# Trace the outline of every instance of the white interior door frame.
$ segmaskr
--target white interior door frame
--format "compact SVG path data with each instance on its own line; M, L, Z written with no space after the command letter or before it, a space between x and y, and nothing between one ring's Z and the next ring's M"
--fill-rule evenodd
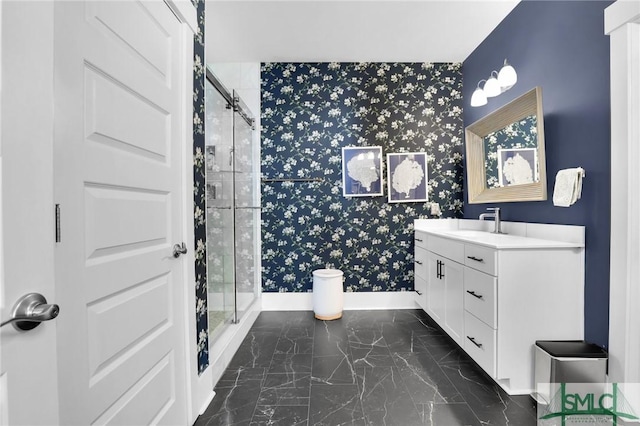
M605 10L605 33L610 36L611 109L611 241L609 344L609 377L612 382L640 383L640 311L637 304L640 299L640 288L637 283L640 276L640 172L638 166L640 159L640 75L640 1L618 0Z
M18 297L30 292L39 292L54 304L53 221L52 149L53 145L53 1L32 2L2 1L2 12L0 28L2 35L1 62L2 70L1 99L2 127L0 131L2 148L2 211L3 279L1 291L0 314L2 320L7 320ZM0 331L1 344L0 391L1 405L0 424L54 424L58 423L56 352L56 321L50 321L27 333L18 332L11 326L5 326Z

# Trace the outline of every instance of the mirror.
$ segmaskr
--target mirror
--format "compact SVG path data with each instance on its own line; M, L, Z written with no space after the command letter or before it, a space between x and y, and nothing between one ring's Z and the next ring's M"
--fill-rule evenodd
M538 201L547 199L543 117L541 88L537 87L467 127L465 132L466 140L468 199L469 204L501 202Z

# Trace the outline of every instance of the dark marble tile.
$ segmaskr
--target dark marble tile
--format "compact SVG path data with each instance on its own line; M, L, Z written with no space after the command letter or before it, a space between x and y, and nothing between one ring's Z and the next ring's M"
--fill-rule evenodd
M201 417L207 421L203 424L210 425L247 425L250 423L261 389L259 381L248 381L232 386L216 386L216 394L212 402L205 412Z
M296 311L263 311L258 316L251 329L253 331L281 331L284 327L288 325L291 317L298 314Z
M399 326L406 330L412 330L418 335L444 335L446 334L427 314L422 311L415 311L409 310L407 311L393 311L395 314L394 321L390 323L390 325Z
M375 353L365 348L362 349L354 348L351 349L352 354L353 364L356 368L361 367L368 367L395 366L395 363L391 354L387 351L384 353Z
M427 349L435 361L439 364L447 364L465 362L470 362L471 358L462 351L457 344L443 339L439 342L433 340L433 337L427 338L421 337L420 339L422 343Z
M403 379L408 390L416 404L425 404L430 402L441 403L464 402L462 395L460 393L447 377L438 365L428 353L393 353L394 361Z
M312 354L313 350L313 337L289 337L281 335L276 346L274 354Z
M284 337L293 339L303 337L313 338L314 334L316 319L314 322L304 323L293 322L288 326L285 327L281 332L281 337Z
M336 384L356 384L356 377L355 368L351 359L345 354L337 356L333 356L313 357L312 376L313 383L320 383L329 385Z
M361 404L366 423L370 425L396 425L400 426L421 424L421 418L396 367L392 366L389 367L372 367L358 368L357 373Z
M385 327L384 333L384 337L390 352L412 353L413 352L428 352L428 347L424 340L420 339L421 335L412 330L403 329L399 329L396 327Z
M421 414L424 425L435 426L440 426L444 425L451 426L480 426L481 423L470 408L466 403L439 404L431 403L420 405Z
M347 337L351 345L356 344L372 346L379 346L386 347L386 343L384 340L383 335L382 326L378 329L363 329L349 326L346 328L347 332Z
M311 373L312 365L312 353L304 354L282 354L274 353L271 363L268 370L269 373Z
M300 405L309 406L310 380L310 374L299 374L293 373L291 374L267 374L262 387L257 403L258 406L291 405Z
M521 426L536 425L535 411L531 407L528 399L510 397L474 363L460 363L458 364L443 364L442 369L463 396L464 399L480 421L484 424L493 425L499 425L508 424Z
M353 359L358 361L359 363L366 362L368 358L376 359L380 362L386 358L390 358L390 352L381 331L373 330L352 330L348 330L349 342L349 346Z
M349 343L347 333L342 320L335 320L333 321L319 321L315 324L313 350L313 356L341 355L350 352L348 347Z
M264 379L267 369L263 367L252 368L241 366L234 368L227 368L219 380L216 386L230 386L234 384L241 383L252 380L262 381Z
M358 385L324 385L312 384L311 389L311 400L309 410L309 425L324 425L328 426L345 425L366 425L360 402Z
M252 426L264 425L275 426L306 426L308 423L308 405L303 406L257 406L253 418L250 424Z
M367 330L381 330L383 324L389 322L393 315L391 311L379 310L368 311L360 310L355 310L353 311L344 311L342 321L346 324L346 328L350 329Z
M255 331L252 329L246 337L231 361L228 368L237 368L242 366L251 368L260 367L269 367L279 338L279 333L267 331Z
M345 311L342 319L331 321L316 320L310 311L282 312L262 312L216 386L216 396L204 414L197 419L196 425L314 425L358 424L411 426L417 424L441 426L466 425L535 425L536 407L529 396L507 396L422 310L398 310L394 311Z

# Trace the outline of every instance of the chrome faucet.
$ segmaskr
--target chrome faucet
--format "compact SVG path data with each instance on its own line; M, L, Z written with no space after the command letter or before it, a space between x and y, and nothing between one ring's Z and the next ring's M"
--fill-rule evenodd
M487 208L487 210L492 211L494 212L492 213L484 213L480 214L479 219L479 220L483 220L486 218L493 218L494 220L494 229L493 233L499 234L503 234L502 230L501 229L500 208L496 207L494 208Z

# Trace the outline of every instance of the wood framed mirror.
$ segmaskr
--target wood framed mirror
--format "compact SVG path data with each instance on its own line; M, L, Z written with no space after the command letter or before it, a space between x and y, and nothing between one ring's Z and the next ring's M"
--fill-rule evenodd
M465 128L468 195L468 203L473 204L503 202L538 201L547 200L546 168L541 87L537 87Z

